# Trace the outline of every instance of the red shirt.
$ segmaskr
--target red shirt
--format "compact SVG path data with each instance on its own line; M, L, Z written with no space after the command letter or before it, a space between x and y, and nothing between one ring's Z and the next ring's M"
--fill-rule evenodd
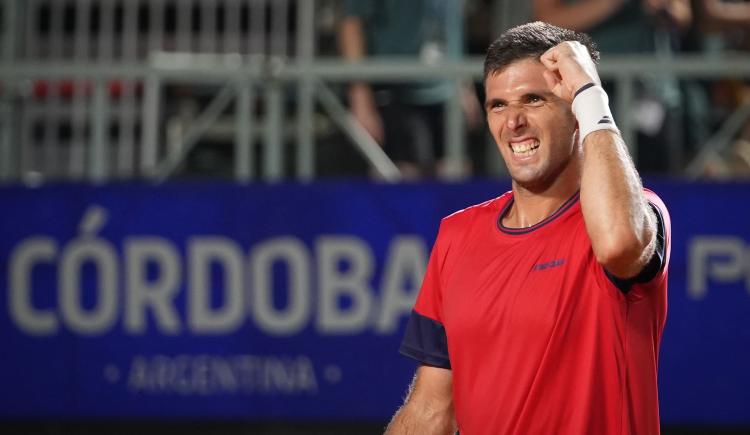
M670 225L666 207L653 192L644 191L659 219L659 247L651 262L638 277L624 282L608 274L596 260L586 230L577 193L545 220L527 229L504 228L500 221L513 202L512 192L456 213L443 219L401 349L402 353L429 364L452 369L455 413L461 435L498 434L652 434L659 433L657 381L658 350L667 310L667 275L670 239Z

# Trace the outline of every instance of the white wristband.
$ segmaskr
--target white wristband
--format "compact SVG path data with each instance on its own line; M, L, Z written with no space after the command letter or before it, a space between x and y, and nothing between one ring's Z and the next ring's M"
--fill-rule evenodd
M611 113L608 103L608 96L601 86L590 83L580 88L576 93L572 103L572 110L578 122L579 128L579 139L581 143L588 134L594 131L601 130L609 130L619 132Z

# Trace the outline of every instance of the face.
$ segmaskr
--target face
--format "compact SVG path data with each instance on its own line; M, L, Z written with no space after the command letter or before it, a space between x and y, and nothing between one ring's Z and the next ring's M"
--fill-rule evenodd
M547 69L536 59L523 59L512 63L499 72L488 76L485 82L486 99L485 105L489 127L515 185L519 185L528 189L538 191L550 186L560 174L569 169L578 167L577 126L575 118L568 103L554 95L548 86L542 73Z

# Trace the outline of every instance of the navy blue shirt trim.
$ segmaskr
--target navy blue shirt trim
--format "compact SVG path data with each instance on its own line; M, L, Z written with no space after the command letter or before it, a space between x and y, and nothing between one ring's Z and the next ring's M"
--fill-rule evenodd
M552 214L540 222L527 228L516 228L506 227L502 222L503 218L507 215L514 201L513 197L510 198L500 212L497 221L497 225L500 231L507 234L514 235L520 235L529 233L540 228L553 221L574 205L579 200L579 191L578 191L567 200Z
M664 221L660 209L652 203L649 203L657 219L657 233L656 238L657 246L651 258L638 275L634 277L625 279L616 277L605 269L605 273L613 284L624 293L628 293L631 289L633 285L641 283L646 283L650 281L663 269L666 250Z
M412 310L400 348L399 352L404 355L426 364L447 369L451 368L448 352L447 343L447 339L444 327L441 323L420 314Z

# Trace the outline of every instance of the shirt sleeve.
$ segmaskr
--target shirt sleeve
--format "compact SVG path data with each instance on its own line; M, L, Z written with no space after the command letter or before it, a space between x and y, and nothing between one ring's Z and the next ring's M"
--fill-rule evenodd
M429 365L445 368L450 368L450 361L448 353L447 338L443 322L441 272L445 260L444 235L441 224L441 230L434 245L420 291L408 322L400 348L400 353Z
M649 190L644 189L648 201L655 213L658 223L657 243L658 241L657 251L654 256L659 258L658 264L653 266L651 270L645 270L640 279L635 283L643 286L662 285L667 278L667 274L671 251L671 220L667 208L661 199L654 193Z

